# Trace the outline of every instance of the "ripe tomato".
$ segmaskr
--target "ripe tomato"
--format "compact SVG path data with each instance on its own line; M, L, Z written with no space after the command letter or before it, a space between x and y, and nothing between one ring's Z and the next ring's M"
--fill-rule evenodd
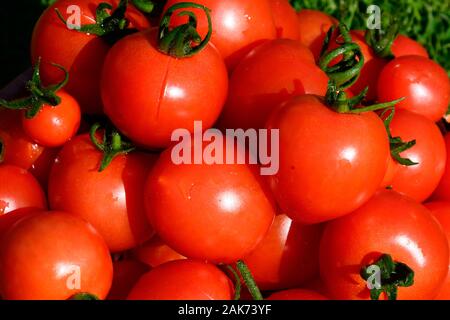
M327 90L328 76L314 64L314 58L308 48L293 40L280 39L266 42L250 52L248 56L241 61L231 75L228 99L219 122L220 126L226 128L263 128L271 112L283 102L295 96L306 94L316 94L324 97Z
M274 222L265 238L261 242L256 249L245 258L244 261L250 269L255 280L261 290L277 290L296 287L312 279L318 275L319 269L318 261L319 245L322 229L321 225L304 226L294 223L290 218L283 214L276 216Z
M3 239L0 252L0 289L2 297L8 300L63 300L81 292L88 292L97 296L102 299L106 297L111 285L112 277L112 264L108 249L104 241L91 225L84 221L66 213L58 212L43 212L20 221L12 227Z
M392 155L389 155L388 160L388 164L386 173L381 184L381 188L391 187L392 185L392 181L393 181L399 166L401 166L390 156Z
M391 101L403 97L406 99L396 105L397 109L405 109L423 115L433 121L437 121L443 117L447 110L450 99L450 81L445 70L435 62L424 57L418 56L403 56L393 60L387 64L380 74L378 81L378 97L381 102Z
M46 210L47 209L39 208L26 207L24 208L18 209L13 211L6 214L0 215L0 240L1 242L1 237L3 237L12 226L19 221L32 215L37 214L41 212L45 212Z
M171 158L172 149L168 149L163 153L150 174L145 189L145 198L147 215L156 232L167 245L186 257L220 263L232 263L242 258L251 252L264 237L273 221L274 215L274 205L269 193L255 166L235 164L174 164ZM225 148L224 154L230 153L230 148Z
M37 115L33 119L22 118L22 125L27 135L39 144L46 147L58 147L63 145L75 135L80 125L81 115L80 108L77 101L73 97L62 90L61 90L56 93L61 99L61 103L55 107L48 105L44 105Z
M172 261L186 259L185 257L175 251L163 242L158 236L154 236L154 237L142 245L133 249L132 256L137 260L153 268L165 263Z
M403 56L410 55L422 56L426 58L429 58L428 52L421 44L414 40L404 35L399 34L392 44L391 50L394 56L397 57Z
M102 84L102 94L106 113L118 128L122 132L138 144L151 148L160 148L167 147L170 143L172 133L175 129L184 128L193 131L195 120L202 121L204 128L211 127L217 119L225 102L228 85L227 71L220 55L214 47L208 44L206 48L197 54L189 58L178 59L160 52L157 43L158 30L154 29L124 38L112 48L105 61Z
M298 18L295 9L291 5L288 0L269 0L271 7L272 14L274 22L276 29L277 38L299 40L301 35L300 30Z
M39 158L35 161L29 170L33 175L40 183L43 189L46 190L48 189L48 182L50 174L51 169L61 149L62 148L45 148L43 152Z
M326 297L317 292L305 289L290 289L292 290L287 290L274 293L268 297L268 300L328 300Z
M446 149L444 141L438 127L430 120L420 115L405 110L399 109L395 114L390 126L392 135L400 137L405 141L416 140L416 145L400 154L402 157L407 158L419 164L411 166L406 166L398 165L394 178L391 184L394 190L409 196L420 202L426 200L436 188L444 173L446 160Z
M88 135L83 135L76 137L66 144L56 160L51 172L49 182L49 201L52 209L65 211L82 218L91 223L99 232L103 236L111 251L116 252L132 248L150 238L152 231L145 218L143 196L143 189L147 175L155 160L155 156L137 152L126 155L117 156L103 172L97 172L102 158L102 153L92 144Z
M166 263L156 268L141 277L128 296L128 300L231 300L233 292L229 278L220 270L215 266L211 264L189 260L182 260Z
M389 149L388 137L382 121L374 112L355 114L337 113L326 106L322 98L310 95L305 95L290 100L274 112L268 122L267 129L280 129L280 171L275 175L270 177L272 189L282 210L296 222L311 224L330 220L349 213L358 208L374 194L380 185L386 172Z
M69 93L74 96L79 103L83 112L92 113L102 113L102 104L100 96L100 80L103 63L110 46L104 39L92 34L88 34L69 29L58 17L55 11L56 7L65 19L69 19L68 22L73 24L76 13L74 5L80 9L80 19L81 25L94 24L97 6L104 1L116 7L120 0L59 0L42 14L34 29L31 46L31 53L33 62L37 61L38 57L42 57L41 74L44 83L51 84L60 82L64 76L62 72L54 68L50 63L56 63L66 68L70 74L70 81L66 88ZM130 5L127 10L126 17L131 22L130 26L142 30L148 28L149 24L145 16Z
M360 275L360 268L371 264L383 254L390 254L394 260L406 264L414 271L414 283L411 287L398 287L398 299L432 299L437 293L447 273L449 261L447 240L439 224L427 209L413 200L390 190L383 190L376 194L371 200L351 214L328 223L321 241L320 256L321 277L325 284L330 298L337 299L369 299L368 283Z
M149 267L146 265L140 262L132 260L113 261L113 276L112 285L108 295L107 300L125 300L133 287L137 283L141 276L149 271Z
M192 2L204 5L211 10L211 15L213 30L211 41L217 48L223 57L225 61L229 71L232 71L239 61L252 49L262 41L276 38L276 31L272 17L271 6L268 0L249 0L245 1L237 0L228 0L224 1L210 0L193 0ZM188 9L197 14L198 20L198 30L202 38L206 35L208 30L206 17L201 10L195 9ZM186 17L174 17L172 21L174 26L185 22ZM169 0L166 5L165 9L179 3L184 2L184 0Z
M37 180L27 171L19 167L1 164L0 167L0 216L11 212L18 209L32 207L46 209L47 207L45 195Z
M441 200L450 201L450 133L447 133L444 137L446 148L447 159L443 175L437 187L434 191L432 198L434 200Z

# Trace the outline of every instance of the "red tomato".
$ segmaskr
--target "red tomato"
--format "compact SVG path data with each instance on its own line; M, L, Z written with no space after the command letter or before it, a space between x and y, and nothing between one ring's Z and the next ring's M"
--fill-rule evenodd
M299 40L301 36L298 18L295 9L291 5L288 0L269 0L271 7L272 14L274 22L276 28L277 38L282 38L286 39Z
M55 107L48 105L44 105L37 115L33 119L22 118L22 123L24 130L28 136L41 145L47 147L58 147L63 145L75 135L80 125L81 115L80 108L77 101L73 97L62 90L61 90L56 93L61 99L61 103Z
M1 164L0 167L0 216L21 208L39 208L46 209L47 207L45 195L37 180L30 173L23 169L15 166Z
M394 261L405 263L414 271L414 284L409 287L398 287L398 299L402 300L415 299L432 299L437 293L447 273L449 261L447 240L439 224L426 208L409 198L390 190L383 190L376 195L368 202L353 213L328 223L321 241L320 256L321 277L325 284L330 298L337 299L369 299L369 290L366 282L360 275L360 268L371 264L383 254L390 254Z
M394 56L397 57L409 55L413 55L422 56L428 58L429 56L427 51L421 44L414 40L404 35L399 34L392 44L391 50Z
M91 142L88 135L82 135L75 138L66 144L56 160L51 172L49 182L49 199L51 208L55 210L62 210L81 217L92 224L104 238L111 251L116 252L132 248L150 238L152 231L146 220L144 210L143 189L147 175L155 160L155 156L137 152L126 155L117 156L103 172L98 172L99 165L103 155Z
M297 13L299 22L300 34L300 42L304 45L308 47L312 52L317 61L319 60L321 51L325 37L330 28L334 25L338 25L338 21L332 17L320 11L307 9L303 9Z
M43 189L47 190L48 186L48 182L50 174L51 169L61 149L62 148L46 148L41 155L30 168L29 171L40 183Z
M91 225L80 219L68 214L60 212L47 212L34 215L21 221L14 225L3 239L0 252L0 289L2 297L8 300L64 300L79 292L88 292L97 296L102 299L106 297L112 282L112 264L108 249L104 241Z
M441 200L450 201L450 133L447 133L444 137L446 148L447 159L443 175L437 187L434 191L432 198L434 200Z
M149 267L140 262L132 260L125 260L121 261L117 261L113 262L113 277L111 289L108 295L107 300L125 300L130 292L131 290L141 277L143 275L149 271Z
M8 213L9 214L0 215L0 238L3 237L12 226L19 221L32 215L37 214L46 210L46 209L41 208L37 208L28 207L24 208L18 209Z
M188 260L181 260L167 263L160 266L147 273L139 280L130 293L128 297L129 300L231 300L233 292L230 281L224 273L215 266L207 263Z
M389 155L388 160L388 164L386 173L381 184L381 188L391 187L395 176L400 165Z
M165 263L172 261L186 259L186 258L175 251L163 242L157 235L152 238L144 244L132 250L132 256L139 261L153 268Z
M287 290L274 293L270 296L269 296L268 300L328 300L326 297L314 291L303 289L290 289L292 290Z
M227 71L220 55L214 47L208 44L206 48L192 57L179 59L167 55L159 51L157 42L158 30L154 29L124 38L113 47L107 57L104 68L102 84L102 94L106 113L118 128L122 132L138 144L152 148L161 148L166 147L170 144L172 131L181 127L193 131L195 120L202 121L205 129L212 126L218 118L226 98L228 83Z
M270 177L272 189L282 210L296 222L311 224L330 220L349 213L356 209L369 200L379 187L386 172L389 149L388 137L382 121L376 114L371 112L359 114L340 114L327 107L322 98L310 95L305 95L290 100L274 112L268 122L267 129L280 129L280 171L275 175Z
M94 24L97 6L104 1L116 7L120 0L59 0L45 11L37 23L34 29L31 46L33 63L37 61L38 57L42 57L41 74L44 83L49 84L59 83L65 75L59 70L54 68L50 63L56 63L66 68L70 74L70 80L65 89L79 101L83 113L102 113L102 104L100 96L100 79L103 62L110 47L108 43L98 36L84 33L69 29L58 17L55 11L56 7L65 19L73 18L75 5L81 10L81 25ZM148 28L149 24L145 16L129 5L126 16L131 22L130 26L142 30ZM69 19L68 23L75 23Z
M322 96L326 94L328 82L328 76L314 64L314 59L309 49L294 40L279 39L265 43L250 52L248 56L241 61L232 74L230 81L230 85L228 99L219 122L220 126L226 128L263 128L271 112L283 102L295 96L306 94L316 94Z
M292 222L290 218L283 214L276 216L274 222L266 236L254 251L244 259L256 282L261 290L277 290L297 287L318 275L319 269L318 261L319 245L322 229L322 225L304 226Z
M246 0L248 1L234 0L219 1L215 0L193 0L192 2L203 5L210 9L213 28L213 32L211 40L223 57L229 70L232 71L239 61L252 49L262 41L276 38L276 31L272 16L271 7L268 0ZM197 9L188 9L197 14L198 20L198 28L199 34L203 37L207 34L208 26L206 18L204 13ZM174 26L185 22L186 18L173 16L173 23ZM182 0L169 0L166 5L165 10L174 5L186 1Z
M435 62L424 57L418 56L403 56L393 60L387 64L380 74L378 81L378 97L381 102L391 101L403 97L406 99L396 105L397 109L405 109L423 115L433 121L437 121L443 117L447 110L450 100L450 81L445 70Z
M274 215L274 205L269 193L255 166L234 164L184 164L178 165L174 164L171 158L172 149L168 149L163 153L149 176L145 189L145 196L147 216L155 230L164 242L178 252L186 257L220 263L232 263L242 258L251 252L264 237L273 221ZM224 154L230 152L230 149L225 149Z
M402 157L407 158L419 164L411 166L406 166L398 165L394 178L391 184L394 190L409 196L420 202L426 200L437 187L445 169L446 157L446 149L444 141L439 129L433 122L422 116L405 110L400 109L396 112L390 127L393 136L401 137L403 141L407 141L416 140L416 145L400 154Z

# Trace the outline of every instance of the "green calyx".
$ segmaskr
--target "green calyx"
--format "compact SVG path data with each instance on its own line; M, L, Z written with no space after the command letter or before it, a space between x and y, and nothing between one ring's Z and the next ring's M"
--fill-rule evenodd
M135 148L132 143L123 140L119 132L113 128L108 128L104 130L101 142L97 139L98 132L101 128L101 124L97 123L92 126L90 133L90 138L92 142L97 149L103 153L103 157L99 168L99 172L104 171L116 157L120 155L127 154L135 150Z
M159 29L159 50L164 53L177 58L184 58L193 56L205 48L212 36L212 23L209 9L202 5L190 2L182 2L170 7L164 14L161 21ZM197 17L192 11L185 10L178 13L178 16L185 16L188 18L188 22L179 26L170 29L170 24L171 18L175 11L181 9L202 9L206 16L208 21L208 32L203 41L197 30L197 26L198 22Z
M69 298L68 300L100 300L96 295L88 293L78 293Z
M132 0L133 5L139 10L144 13L149 14L153 12L155 8L155 4L153 1L149 0Z
M400 25L397 20L392 15L386 14L382 14L383 19L381 24L383 27L386 26L387 30L383 30L383 28L375 29L367 29L365 35L365 39L367 43L378 57L386 59L393 59L394 57L391 50L392 45L399 33Z
M395 261L392 258L389 254L384 254L372 264L362 267L360 271L360 276L371 285L370 292L370 296L372 300L379 300L381 293L385 293L389 301L390 300L396 300L397 298L398 287L411 287L414 283L414 271L407 265L403 263Z
M43 87L40 77L40 70L41 58L39 58L35 66L32 78L27 84L27 90L31 93L29 97L16 100L10 102L0 98L0 106L8 109L19 110L25 110L25 116L28 120L34 118L39 112L44 105L49 105L55 107L61 103L61 99L56 93L66 85L69 79L69 73L65 68L57 64L51 64L65 73L64 81L60 83L46 87Z

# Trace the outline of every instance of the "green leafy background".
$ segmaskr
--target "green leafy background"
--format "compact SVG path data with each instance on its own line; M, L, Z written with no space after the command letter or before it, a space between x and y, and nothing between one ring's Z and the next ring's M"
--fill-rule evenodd
M365 24L364 15L368 5L375 4L381 7L382 12L388 12L398 17L402 23L401 32L417 40L427 48L431 56L449 71L450 67L450 0L290 0L297 9L306 8L319 9L332 15L353 28L364 28ZM29 67L29 45L33 27L39 16L46 6L55 0L0 0L0 88L5 85Z

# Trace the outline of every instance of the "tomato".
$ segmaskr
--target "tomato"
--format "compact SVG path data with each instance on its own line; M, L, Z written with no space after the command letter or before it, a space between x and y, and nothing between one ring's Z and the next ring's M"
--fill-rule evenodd
M262 41L276 38L276 29L272 17L271 6L268 0L249 0L245 1L237 0L228 0L224 1L210 0L193 0L192 2L204 5L211 10L211 15L213 30L211 41L217 48L225 60L227 66L230 71L234 69L238 62L252 49ZM202 11L195 9L188 9L197 14L198 20L198 30L200 35L204 37L208 30L206 17ZM184 0L169 0L166 5L165 9L179 3L184 2ZM185 21L183 17L174 17L173 24L175 26Z
M195 120L202 121L204 128L211 127L217 119L225 102L228 85L227 71L220 55L214 47L208 44L206 48L192 57L179 59L165 54L159 51L157 42L158 30L154 29L127 37L118 42L111 50L105 61L102 84L102 94L106 113L121 132L140 145L151 148L164 148L170 144L172 132L176 129L185 128L193 131Z
M276 28L277 38L290 39L295 40L299 40L301 35L300 32L299 23L295 9L291 5L288 0L269 0L271 7L272 14L274 22Z
M424 201L431 195L438 185L440 180L444 173L446 160L446 149L444 141L438 127L430 120L420 115L405 110L399 109L395 114L390 127L393 136L401 137L403 141L407 141L416 140L416 145L400 154L402 157L407 158L419 164L410 166L405 166L399 165L391 184L394 190L409 196L420 202Z
M327 90L328 76L314 64L314 59L308 48L293 40L279 39L265 43L250 52L248 56L241 61L231 75L228 99L219 122L220 126L226 128L263 128L271 112L283 102L295 96L305 94L315 94L324 96Z
M145 198L147 215L153 227L162 240L177 252L189 258L204 260L220 263L232 263L250 253L264 237L273 221L275 211L273 201L264 181L260 176L256 166L239 164L185 164L175 165L171 158L172 148L163 152L160 158L151 172L145 187ZM228 142L223 154L227 154L231 151Z
M325 284L330 298L337 299L369 299L368 283L360 276L360 269L372 263L383 254L390 254L393 260L406 264L414 271L414 283L411 287L398 287L398 299L432 299L437 293L447 273L449 261L447 239L438 222L424 206L407 197L390 190L384 190L376 194L371 200L351 214L328 223L321 241L320 256L321 277Z
M381 184L381 188L391 187L392 185L392 181L393 181L398 169L399 165L400 166L389 154L388 161L388 166L385 175Z
M45 212L46 209L40 208L27 207L19 209L9 212L8 214L4 214L0 216L0 240L1 242L1 237L3 237L12 226L19 221L32 215L37 214L41 212Z
M429 58L428 52L421 44L414 40L404 35L399 34L396 38L392 44L391 50L394 56L397 57L409 55L413 55L422 56L426 58Z
M113 261L113 276L112 285L108 295L107 300L125 300L133 287L137 283L141 276L148 272L149 268L144 264L137 261L131 260Z
M0 139L4 147L3 163L18 166L27 170L32 166L41 155L45 148L39 145L35 142L24 132L21 121L22 117L21 112L0 108Z
M447 159L443 175L438 185L434 191L432 198L434 200L441 200L450 201L450 145L450 133L447 133L444 137L446 148Z
M43 152L37 160L33 164L29 170L33 175L40 183L43 189L47 191L48 185L48 181L50 174L51 169L61 149L62 148L45 148Z
M224 273L215 266L207 263L188 260L182 260L166 263L156 268L141 277L128 296L128 300L231 300L233 292L230 281Z
M273 294L269 296L268 300L328 300L326 297L314 291L303 289L290 289L292 290L287 290L274 293Z
M423 115L433 121L437 121L443 117L447 110L450 100L450 81L445 70L435 62L424 57L418 56L403 56L393 60L387 64L380 74L378 81L378 97L381 102L391 101L405 96L405 100L397 104L395 108L404 109Z
M58 147L63 145L75 135L80 125L81 115L80 108L77 102L73 97L62 90L61 90L56 93L61 99L61 103L55 107L48 105L44 105L37 115L31 119L24 117L22 119L23 128L27 135L39 144L46 147Z
M155 160L155 156L137 152L126 155L118 155L103 172L98 172L99 167L103 154L92 144L88 135L83 135L76 137L66 144L57 158L50 174L48 195L51 208L55 210L62 210L82 218L91 223L103 236L111 251L116 252L132 248L150 238L152 231L146 220L144 210L143 189L147 175Z
M272 189L282 210L295 221L307 224L323 222L345 215L353 211L369 200L379 187L386 172L389 149L388 137L382 121L375 113L350 114L338 113L326 106L322 98L310 95L304 95L288 101L272 114L267 125L267 129L279 129L280 169L278 173L270 177Z
M319 60L321 51L326 35L330 28L334 25L338 26L338 21L332 17L320 11L307 9L303 9L297 13L299 22L300 38L300 42L304 45L308 47L312 52L317 61Z
M80 219L62 212L44 212L22 220L13 226L3 239L0 252L0 289L2 297L8 300L63 300L81 292L88 292L97 296L102 299L106 297L112 282L112 264L108 249L104 241L91 225Z
M277 290L296 287L312 279L318 275L319 269L318 263L319 245L322 229L321 225L304 226L294 223L290 218L283 214L276 216L274 222L266 236L254 251L244 259L256 282L261 290Z
M45 195L37 180L28 172L21 168L14 166L1 164L0 167L0 215L7 214L15 210L23 208L32 207L46 209L47 205Z
M40 18L35 27L32 38L31 49L33 62L37 61L38 57L42 57L41 74L42 80L47 84L52 84L60 82L64 76L62 72L54 68L50 63L57 63L67 69L70 74L70 79L66 89L80 104L82 111L88 113L102 113L102 104L100 96L100 80L103 63L110 46L105 40L93 34L88 34L69 29L58 17L55 11L56 7L69 23L74 23L74 5L80 9L80 19L81 25L94 24L97 6L104 1L116 7L120 0L59 0L45 11ZM149 24L145 16L130 6L127 10L126 17L131 22L130 26L141 30L148 28Z
M178 260L186 259L185 257L175 251L163 242L158 236L154 236L154 237L142 245L133 249L132 256L139 261L153 268L158 266L167 262Z

